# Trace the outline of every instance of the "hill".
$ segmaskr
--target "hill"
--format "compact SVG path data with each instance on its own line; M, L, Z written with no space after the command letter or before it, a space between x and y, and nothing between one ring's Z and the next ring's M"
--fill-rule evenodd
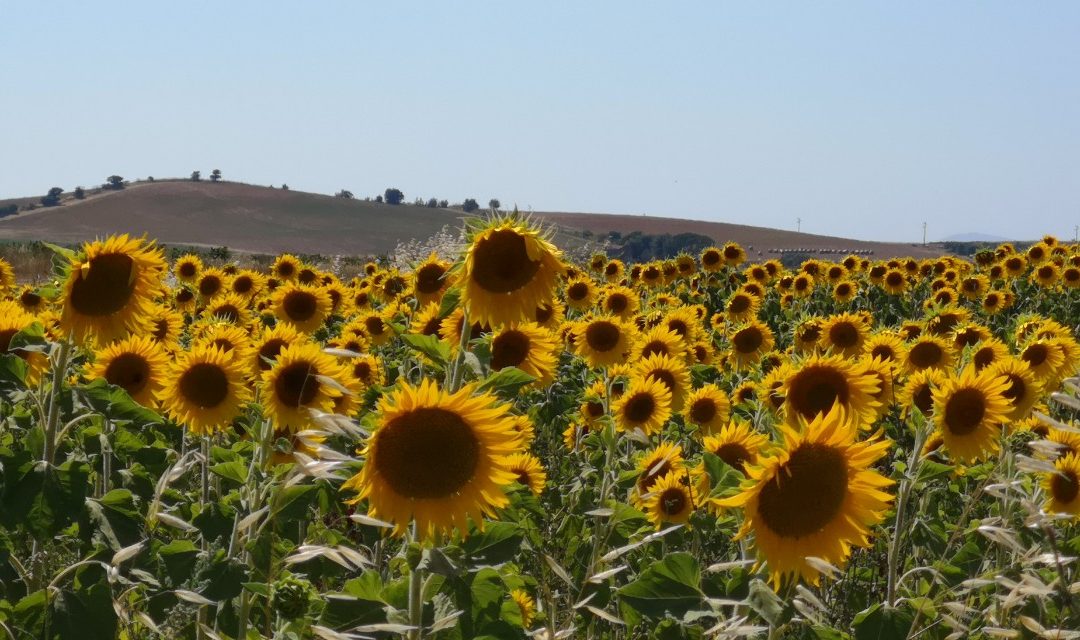
M84 200L65 199L61 206L22 212L0 219L0 239L74 243L113 233L145 234L168 245L226 246L234 250L256 253L291 252L330 255L370 255L392 253L398 242L431 237L446 225L457 226L464 215L460 210L386 204L230 182L155 181L133 184L121 191L94 191ZM735 241L747 247L754 258L779 257L784 254L834 255L860 251L877 257L941 255L941 246L870 242L725 223L629 215L539 212L532 215L555 226L560 245L580 245L586 237L604 236L611 232L661 234L697 233L719 242ZM27 202L26 198L1 202Z

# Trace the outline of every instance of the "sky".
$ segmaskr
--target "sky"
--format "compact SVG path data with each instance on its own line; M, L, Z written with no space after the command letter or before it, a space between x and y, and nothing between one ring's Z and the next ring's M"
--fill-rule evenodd
M21 2L2 0L0 15L0 198L43 194L51 187L97 184L113 173L129 178L179 176L221 169L226 179L326 193L347 189L362 197L395 186L412 198L500 200L525 210L627 213L721 221L875 240L920 241L925 221L931 241L967 231L1023 240L1049 233L1072 239L1080 217L1080 5L1076 2L638 2L254 2Z

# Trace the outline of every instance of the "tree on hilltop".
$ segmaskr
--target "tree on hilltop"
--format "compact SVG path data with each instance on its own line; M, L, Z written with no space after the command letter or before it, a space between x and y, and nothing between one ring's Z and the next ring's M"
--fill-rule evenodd
M339 198L347 199L351 199L355 196L351 191L342 189L334 195Z
M214 182L221 180L222 174L219 169L214 169L210 176L211 181Z
M107 182L103 184L103 188L115 190L120 190L124 188L124 180L121 176L113 174L107 178Z
M404 193L400 190L396 188L387 188L384 193L384 200L387 204L394 205L399 205L404 199Z
M74 191L74 196L76 199L81 200L85 198L85 191L82 186L77 186Z
M493 198L489 200L489 208L495 210L500 210L501 204L498 198Z
M477 201L473 198L466 198L462 205L462 210L467 213L475 212L479 207Z
M191 173L190 180L193 181L201 181L201 172L198 170L196 170Z
M60 196L64 191L64 189L59 187L53 187L48 191L47 195L42 197L40 201L42 205L48 207L60 205Z

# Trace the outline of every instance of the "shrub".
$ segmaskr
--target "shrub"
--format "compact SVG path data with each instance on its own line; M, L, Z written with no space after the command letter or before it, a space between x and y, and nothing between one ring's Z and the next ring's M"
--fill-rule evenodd
M476 200L472 198L467 198L462 205L463 212L470 213L477 210L479 206Z
M399 205L404 199L404 194L401 190L394 188L387 188L384 193L384 198L386 203L392 205Z

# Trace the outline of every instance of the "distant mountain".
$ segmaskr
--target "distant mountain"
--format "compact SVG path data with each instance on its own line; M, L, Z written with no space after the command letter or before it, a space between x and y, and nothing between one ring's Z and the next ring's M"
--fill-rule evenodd
M942 242L977 242L1000 243L1009 241L1007 238L978 232L969 232L967 233L954 234L943 239Z

